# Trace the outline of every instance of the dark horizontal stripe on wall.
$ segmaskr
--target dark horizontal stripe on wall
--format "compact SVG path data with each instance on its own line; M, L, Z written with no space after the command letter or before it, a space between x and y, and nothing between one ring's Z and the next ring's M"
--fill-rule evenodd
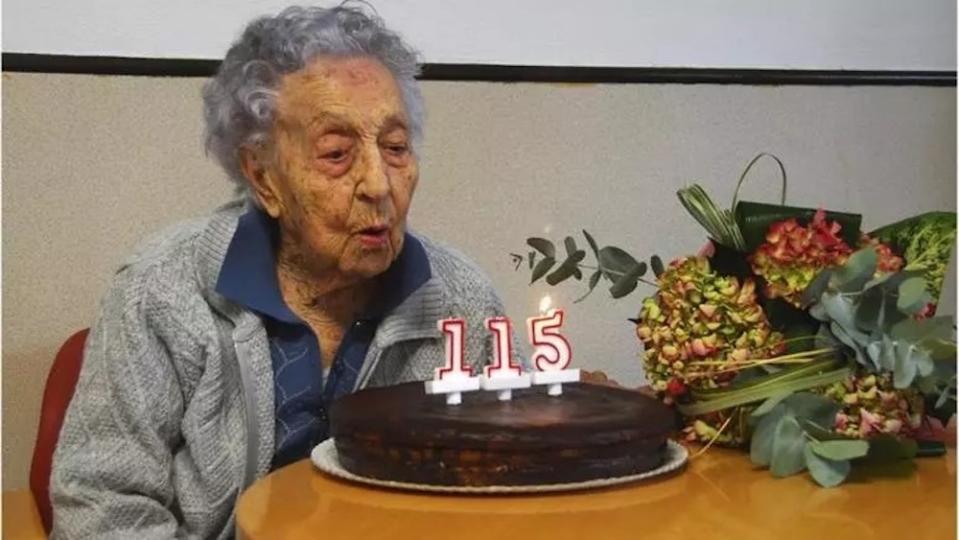
M149 58L98 56L82 56L15 53L2 53L2 71L84 74L195 77L207 77L214 74L220 62L216 60Z
M739 84L744 85L889 85L956 86L956 71L880 71L707 68L532 66L463 64L425 64L420 78L424 80L512 82L601 83ZM219 64L219 60L112 57L3 53L3 71L119 75L205 77L214 74Z

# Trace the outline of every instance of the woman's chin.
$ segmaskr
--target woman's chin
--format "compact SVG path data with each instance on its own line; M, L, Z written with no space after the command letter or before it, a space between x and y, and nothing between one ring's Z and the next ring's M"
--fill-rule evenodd
M362 250L354 260L347 264L343 265L345 272L360 278L365 279L373 278L385 272L393 262L392 249L385 248L376 250Z

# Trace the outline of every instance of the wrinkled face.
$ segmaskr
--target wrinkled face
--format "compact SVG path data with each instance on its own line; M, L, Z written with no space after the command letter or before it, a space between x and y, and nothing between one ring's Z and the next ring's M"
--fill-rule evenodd
M331 274L350 280L372 277L385 271L401 251L407 213L418 179L418 164L411 151L409 122L398 86L390 72L378 61L368 58L321 58L299 71L285 75L279 90L272 156L260 169L245 167L248 177L260 175L253 182L255 193L263 208L279 221L285 249L291 251L299 267L315 275Z

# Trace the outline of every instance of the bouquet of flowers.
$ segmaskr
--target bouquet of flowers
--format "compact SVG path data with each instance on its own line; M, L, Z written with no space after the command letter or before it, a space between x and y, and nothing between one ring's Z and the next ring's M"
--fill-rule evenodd
M906 458L943 451L942 445L917 443L933 417L948 418L956 411L956 329L951 317L936 317L936 306L956 232L955 212L925 213L864 234L859 214L785 206L786 172L778 157L761 153L743 170L730 210L720 209L700 186L693 185L677 192L681 203L709 234L708 244L696 254L664 264L657 255L642 263L618 246L600 247L591 234L582 231L597 264L583 265L588 253L571 237L564 238L565 256L561 260L552 241L542 238L528 238L529 255L513 255L517 268L526 260L534 283L543 277L551 285L584 277L583 270L591 270L586 297L604 279L610 283L609 292L616 299L630 294L641 283L655 288L642 302L635 322L647 379L659 397L678 409L685 421L684 436L690 441L748 448L753 462L782 477L808 471L821 486L841 484L855 462ZM753 165L764 156L774 159L782 171L782 197L779 205L738 201L738 192ZM644 278L651 268L656 281Z

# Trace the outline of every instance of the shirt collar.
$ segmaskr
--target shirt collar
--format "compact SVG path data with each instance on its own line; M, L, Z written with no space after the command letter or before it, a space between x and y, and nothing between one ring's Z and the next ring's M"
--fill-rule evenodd
M276 273L276 253L279 237L279 229L275 220L259 208L253 207L240 217L227 251L217 280L216 291L230 300L262 314L283 322L303 323L289 308L282 298ZM361 318L372 320L380 319L401 304L432 277L428 256L422 243L411 234L405 232L403 248L398 257L380 277L380 293L374 300Z

